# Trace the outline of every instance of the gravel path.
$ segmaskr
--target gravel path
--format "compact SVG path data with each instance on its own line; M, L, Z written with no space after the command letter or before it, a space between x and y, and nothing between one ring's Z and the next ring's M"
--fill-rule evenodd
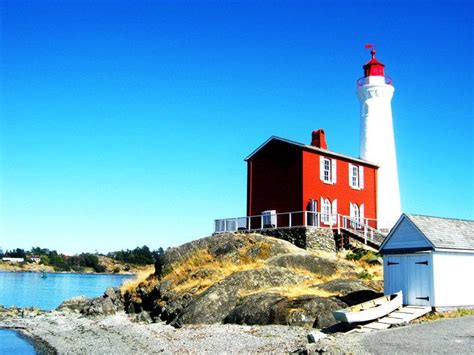
M474 316L467 316L453 319L445 319L427 323L412 325L381 331L376 331L369 333L363 333L341 334L337 336L324 339L313 345L313 350L323 350L333 353L368 354L472 354L474 347Z
M89 354L120 353L157 353L161 352L170 353L214 353L218 352L237 353L251 353L260 352L287 353L304 347L307 342L306 337L308 330L303 328L280 326L249 326L227 325L191 325L178 329L162 324L152 324L134 323L123 313L99 319L92 319L73 314L64 314L57 312L52 312L29 318L6 318L0 321L0 327L19 329L29 336L38 338L46 342L59 353L85 353Z

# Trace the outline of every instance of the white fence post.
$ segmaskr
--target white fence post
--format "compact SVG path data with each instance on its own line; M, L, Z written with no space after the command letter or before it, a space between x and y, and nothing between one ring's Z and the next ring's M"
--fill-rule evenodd
M289 215L289 228L293 227L292 226L292 212L290 212Z

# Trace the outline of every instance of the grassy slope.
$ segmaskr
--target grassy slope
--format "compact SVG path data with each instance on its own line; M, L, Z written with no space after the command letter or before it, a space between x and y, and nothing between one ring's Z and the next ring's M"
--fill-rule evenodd
M199 295L213 285L223 280L235 272L257 269L265 267L265 263L270 257L270 245L264 242L259 242L259 255L254 255L250 257L248 252L250 247L255 248L255 245L246 245L238 250L238 255L225 256L221 258L216 258L206 249L198 250L182 261L168 267L168 272L161 282L168 281L172 284L171 289L175 292L181 294L188 293L194 296ZM326 258L336 261L341 267L339 271L330 276L323 276L303 269L288 267L288 269L306 277L307 281L302 284L254 290L246 293L242 290L241 297L246 296L252 293L265 292L270 292L290 298L294 298L304 295L320 296L324 297L337 296L338 294L315 288L314 285L340 278L349 278L360 279L362 275L370 275L373 280L383 280L382 265L369 265L365 260L353 261L346 260L346 253L335 254L319 252L310 254L319 257ZM158 284L158 279L151 274L155 271L151 268L142 272L133 280L123 285L121 289L122 293L131 293L136 298L135 290L139 285L146 287L149 291ZM347 269L353 269L354 273L347 273Z

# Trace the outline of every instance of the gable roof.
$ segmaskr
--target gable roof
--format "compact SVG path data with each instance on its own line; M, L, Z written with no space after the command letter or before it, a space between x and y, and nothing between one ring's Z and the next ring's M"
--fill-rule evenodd
M247 161L250 159L264 147L272 141L275 140L283 142L291 145L300 147L300 148L309 150L313 151L329 156L337 157L342 158L361 163L367 165L372 166L377 168L378 166L376 164L357 158L352 157L338 153L323 149L310 145L308 145L290 140L276 136L272 136L268 139L256 149L248 156L243 161Z
M389 241L396 233L403 221L407 219L429 242L435 250L443 249L462 250L474 250L474 220L466 220L410 214L403 214L399 220L380 247L381 252L386 247Z

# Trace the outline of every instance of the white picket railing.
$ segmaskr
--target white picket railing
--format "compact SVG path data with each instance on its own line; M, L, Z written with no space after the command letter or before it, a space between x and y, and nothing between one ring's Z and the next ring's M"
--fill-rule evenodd
M250 231L280 228L309 227L336 229L340 232L341 228L359 236L364 239L365 243L368 241L374 241L378 238L382 238L386 235L376 228L378 222L374 219L362 218L356 218L339 214L326 214L318 212L304 211L297 211L295 212L276 213L233 218L219 219L215 220L215 233L220 233L242 231Z

